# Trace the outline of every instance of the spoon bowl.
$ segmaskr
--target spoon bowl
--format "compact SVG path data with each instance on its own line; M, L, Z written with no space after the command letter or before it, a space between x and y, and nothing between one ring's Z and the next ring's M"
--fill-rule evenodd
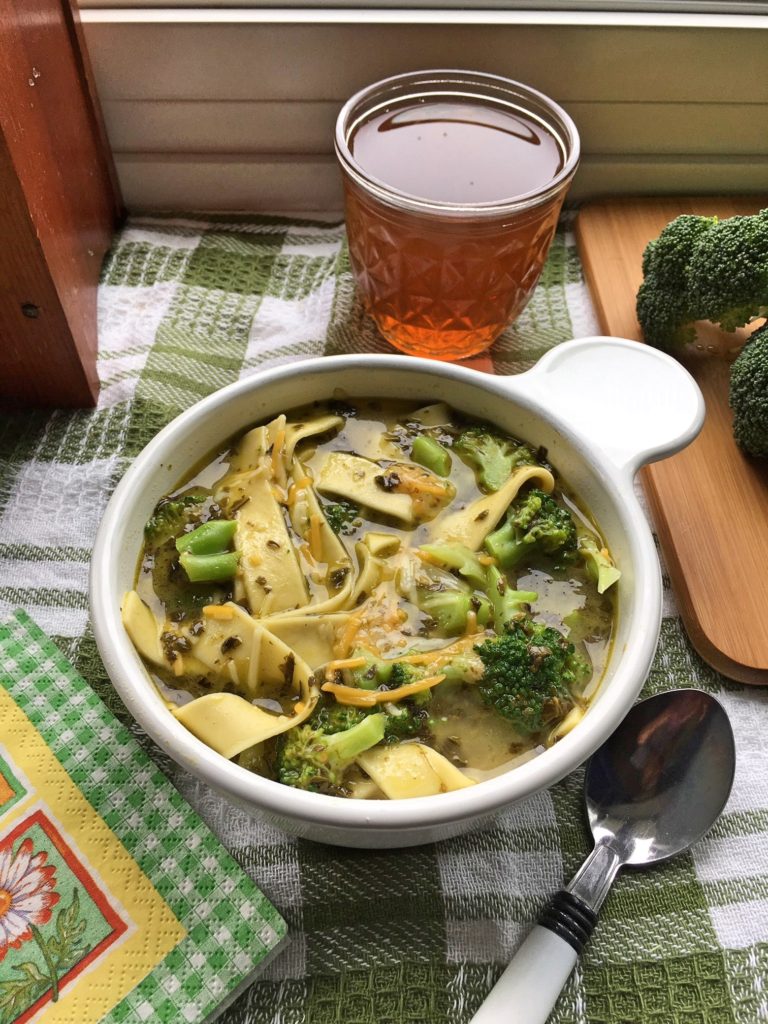
M610 841L621 848L623 865L642 865L664 860L687 849L704 835L723 810L731 790L735 763L733 731L721 703L704 691L693 689L665 692L638 703L589 762L585 785L587 812L595 843Z

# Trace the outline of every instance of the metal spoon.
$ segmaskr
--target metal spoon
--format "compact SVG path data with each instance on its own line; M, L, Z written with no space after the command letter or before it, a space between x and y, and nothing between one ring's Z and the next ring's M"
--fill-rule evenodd
M635 705L615 732L589 760L585 784L586 807L596 846L568 886L553 898L470 1024L544 1024L596 923L597 914L618 871L625 865L648 866L687 850L708 831L723 810L730 792L735 770L735 746L731 725L721 704L709 694L695 689L680 689L659 694Z

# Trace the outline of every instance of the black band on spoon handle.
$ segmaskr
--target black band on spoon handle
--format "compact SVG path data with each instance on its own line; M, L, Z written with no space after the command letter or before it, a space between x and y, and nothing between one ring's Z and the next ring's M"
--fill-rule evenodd
M582 900L567 890L560 890L549 902L539 916L539 924L553 932L564 940L580 955L594 928L597 921L597 914Z

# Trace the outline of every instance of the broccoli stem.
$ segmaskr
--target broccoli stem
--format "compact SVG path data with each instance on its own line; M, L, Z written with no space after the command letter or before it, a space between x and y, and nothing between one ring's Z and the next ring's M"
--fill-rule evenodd
M411 453L411 459L438 475L445 477L449 475L452 462L450 454L447 449L429 435L419 435L413 442Z
M506 569L513 568L522 558L526 549L516 540L514 527L512 521L506 521L503 525L491 533L485 538L484 545L489 554L493 557L502 568Z
M612 560L605 549L598 548L596 539L588 534L580 538L578 548L579 553L584 561L587 572L590 577L597 585L598 594L603 594L606 590L619 580L621 573L614 565Z
M189 579L192 583L217 581L231 579L235 576L240 555L239 552L221 552L213 554L197 554L187 551L181 554L180 562Z
M456 571L478 589L485 589L486 583L486 575L485 570L479 561L476 554L464 545L455 543L421 545L420 550L428 555L434 561L447 569Z
M519 591L511 588L506 579L494 565L488 569L488 594L493 610L495 631L500 634L504 634L506 624L516 618L521 617L528 613L530 605L538 601L538 594L534 592Z
M369 715L357 724L346 730L324 737L323 742L329 759L339 765L350 763L362 753L381 742L385 735L387 716L382 713Z
M212 520L199 526L190 532L182 535L176 541L176 546L178 553L189 552L194 555L210 555L222 552L229 547L237 527L237 523L233 520Z

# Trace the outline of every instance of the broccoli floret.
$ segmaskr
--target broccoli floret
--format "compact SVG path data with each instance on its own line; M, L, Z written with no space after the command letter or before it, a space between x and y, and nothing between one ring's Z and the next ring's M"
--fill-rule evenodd
M326 519L333 532L338 535L348 535L355 532L355 521L360 517L360 510L358 506L345 500L337 502L324 504L323 511Z
M322 700L319 704L309 720L309 724L316 730L329 734L345 731L360 723L370 712L351 705L343 705L336 702Z
M745 452L756 457L768 458L768 324L754 333L732 365L730 377L730 404L733 411L733 430L736 441Z
M503 636L486 640L474 648L482 661L484 670L479 689L483 700L511 722L520 733L526 735L537 733L561 720L575 704L571 689L587 680L590 670L588 664L575 654L575 648L554 628L527 620L510 624Z
M735 216L719 222L699 238L693 252L688 269L688 285L691 307L697 319L706 319L719 324L723 330L732 332L756 318L768 315L768 209L751 216Z
M369 690L393 690L421 679L427 674L424 668L403 662L381 658L365 647L354 650L352 657L356 658L365 657L366 665L353 669L348 669L344 672L347 684ZM427 690L410 698L418 704L422 704L431 700L431 691Z
M396 679L394 685L391 680L392 674L398 664L381 658L368 648L361 647L355 649L350 656L354 659L365 658L365 664L353 669L344 669L345 682L350 685L369 690L374 690L383 687L393 688L403 684ZM402 681L413 681L410 679Z
M191 494L174 497L165 497L160 499L144 528L144 533L146 542L153 545L158 545L169 538L178 536L188 524L199 521L202 514L202 506L207 496L206 494Z
M384 742L393 743L404 739L423 738L429 734L429 714L425 706L431 697L431 691L426 691L394 704L386 705L384 711L358 708L350 705L342 705L335 702L322 702L310 720L310 724L317 730L329 735L350 729L373 714L385 716ZM421 673L405 663L397 663L391 666L391 689L415 680Z
M389 744L399 742L407 739L426 738L429 732L429 714L425 707L414 700L401 701L387 708L384 741Z
M578 551L584 561L586 570L590 577L597 585L598 594L602 594L620 578L621 572L615 566L606 548L599 548L596 539L593 535L585 534L578 539Z
M644 278L637 295L637 316L647 342L662 349L673 350L694 340L695 334L691 321L701 318L691 305L688 284L688 269L698 242L717 222L717 218L688 215L683 215L676 218L665 227L657 239L649 242L644 252L642 266Z
M453 444L453 450L469 465L475 470L478 481L485 490L494 492L500 489L517 466L538 464L535 455L528 446L515 442L492 430L489 426L478 424L463 429Z
M313 722L292 729L285 733L277 751L276 773L279 781L292 787L315 792L343 795L343 785L345 773L359 755L382 741L385 735L386 717L383 713L367 715L346 730L329 733L315 727Z
M560 560L568 561L575 555L577 538L576 526L568 510L557 503L555 499L541 490L533 488L515 500L508 511L504 524L485 539L485 547L496 560L498 565L505 569L513 568L532 556L543 554L551 556L557 555Z
M637 294L637 314L646 342L672 352L695 339L695 320L710 320L726 331L733 331L754 319L768 314L768 209L750 216L737 216L720 221L715 217L680 216L669 223L657 239L647 245L643 259L644 280Z
M488 571L488 592L493 610L494 626L496 632L500 634L504 633L506 625L511 621L529 614L531 605L538 599L538 594L534 592L519 591L510 587L505 576L493 565Z
M416 667L405 662L397 661L389 667L386 688L393 690L416 681L423 676L423 672Z

